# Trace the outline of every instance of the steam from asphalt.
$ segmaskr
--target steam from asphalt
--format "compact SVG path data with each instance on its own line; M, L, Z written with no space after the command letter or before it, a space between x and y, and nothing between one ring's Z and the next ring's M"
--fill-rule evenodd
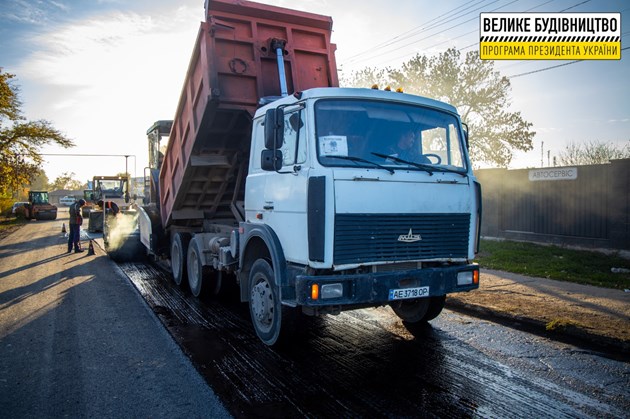
M115 251L121 249L125 243L134 232L136 232L137 226L137 213L124 213L120 212L115 218L109 220L109 225L108 246L110 250Z

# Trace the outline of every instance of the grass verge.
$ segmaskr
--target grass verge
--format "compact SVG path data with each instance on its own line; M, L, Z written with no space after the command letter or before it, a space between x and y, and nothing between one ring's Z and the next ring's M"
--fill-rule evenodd
M5 237L21 227L21 226L27 222L24 218L9 217L1 216L0 219L0 239Z
M482 268L499 270L531 276L617 289L630 289L630 273L612 273L612 268L630 269L630 261L615 254L607 255L599 252L569 249L556 246L539 245L531 243L507 241L481 240L480 251L476 259Z

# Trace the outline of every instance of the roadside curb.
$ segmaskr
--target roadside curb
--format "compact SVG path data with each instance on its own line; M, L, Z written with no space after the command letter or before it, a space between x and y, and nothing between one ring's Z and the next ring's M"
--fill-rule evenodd
M603 352L614 358L630 361L630 342L592 333L578 326L572 325L559 326L552 330L547 330L547 323L543 321L500 311L496 311L482 306L466 303L454 298L447 298L445 308L464 314L490 321L558 341Z

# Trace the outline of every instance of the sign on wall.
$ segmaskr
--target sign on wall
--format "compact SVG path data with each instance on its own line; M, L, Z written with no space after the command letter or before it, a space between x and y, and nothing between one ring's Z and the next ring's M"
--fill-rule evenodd
M577 179L578 171L577 167L566 167L562 168L536 169L529 170L529 181L543 181L566 180L573 180Z

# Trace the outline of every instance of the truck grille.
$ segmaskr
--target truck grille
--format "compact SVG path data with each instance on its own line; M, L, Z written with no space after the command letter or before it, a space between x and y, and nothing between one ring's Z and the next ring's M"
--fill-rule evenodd
M448 258L467 258L470 219L470 214L412 214L408 215L394 214L335 214L334 261L335 265L379 261L426 260ZM399 237L409 235L411 229L411 235L420 235L421 240L412 242L398 241Z

